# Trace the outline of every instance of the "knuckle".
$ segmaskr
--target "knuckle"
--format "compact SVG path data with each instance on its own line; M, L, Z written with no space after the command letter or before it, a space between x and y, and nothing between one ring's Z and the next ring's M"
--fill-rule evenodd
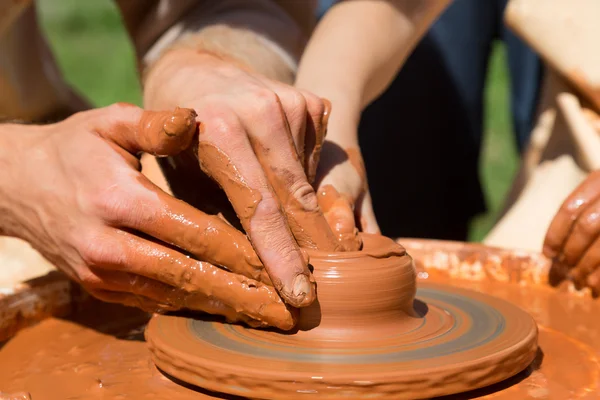
M110 105L104 108L106 114L105 116L110 120L117 120L124 119L128 120L130 117L141 116L142 110L138 107L129 103L119 102Z
M84 268L78 275L79 280L82 286L89 291L100 290L104 288L102 282L99 277L98 277L86 268Z
M111 222L117 223L126 220L132 205L131 194L122 189L120 185L114 184L102 190L89 200L92 211L96 215Z
M238 116L231 110L223 110L211 118L207 123L208 128L206 136L212 136L212 138L217 139L229 138L232 136L244 131L243 126Z
M595 213L585 215L578 219L575 225L575 229L585 236L587 237L599 234L598 233L599 225L599 214Z
M121 264L122 261L120 254L124 253L110 243L103 239L98 235L86 235L81 240L81 242L78 247L79 254L84 264L88 267Z
M304 95L306 100L307 110L311 115L315 116L322 116L325 111L325 104L321 98L311 93L305 93Z
M285 104L284 107L285 116L287 119L293 135L305 134L299 131L303 128L301 128L306 120L307 116L308 109L307 102L304 96L300 92L294 91L289 92L289 103Z
M99 266L105 264L105 263L109 257L110 249L100 241L96 240L91 240L93 241L89 241L82 246L79 251L82 259L87 266Z
M300 179L293 182L290 189L292 196L302 207L305 211L314 212L318 211L319 209L317 198L312 186L305 180Z
M275 112L280 106L280 100L276 93L270 90L264 89L258 89L253 95L253 100L255 111L259 113L259 115L264 115L268 116Z
M277 231L283 227L283 211L279 201L269 193L267 194L263 194L261 200L256 208L252 221L260 225L260 230L273 231Z

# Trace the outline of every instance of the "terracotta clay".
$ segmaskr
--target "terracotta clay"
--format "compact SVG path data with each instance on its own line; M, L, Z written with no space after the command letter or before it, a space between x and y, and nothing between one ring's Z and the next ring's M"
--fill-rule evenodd
M546 286L550 262L539 254L495 249L479 245L421 240L404 240L407 250L415 257L419 281L447 283L493 295L508 300L530 312L538 322L540 350L536 359L525 371L506 381L456 397L444 397L445 400L480 398L499 400L530 399L596 399L600 386L600 367L596 355L600 349L600 324L595 316L600 315L600 303L592 301L587 294L555 289ZM131 327L138 327L147 317L135 310L120 306L94 303L70 320L50 319L21 332L0 350L0 393L29 392L33 400L63 400L70 397L85 400L117 399L194 400L235 398L195 389L169 379L155 368L138 329L131 331ZM376 394L377 387L369 393Z
M363 235L364 251L343 253L309 252L318 286L318 301L300 311L298 332L291 334L255 330L214 321L195 320L172 316L155 316L148 326L146 337L153 359L159 368L178 379L210 390L261 399L300 398L312 393L320 398L360 398L374 392L382 399L399 399L424 398L461 392L501 381L525 369L535 358L537 347L537 328L532 318L520 309L505 302L478 293L431 285L420 288L420 299L415 304L416 274L412 260L398 244L381 236Z
M319 205L329 225L337 237L343 251L355 251L360 250L362 243L356 227L354 223L354 211L350 202L346 197L342 195L331 185L325 185L317 191L317 196Z

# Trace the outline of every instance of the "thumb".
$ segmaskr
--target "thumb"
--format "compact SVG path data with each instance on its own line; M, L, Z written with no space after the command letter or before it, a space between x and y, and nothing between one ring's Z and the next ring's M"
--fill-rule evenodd
M353 205L348 196L339 193L334 186L330 184L326 184L317 191L317 197L319 205L331 229L337 236L340 243L345 251L355 251L360 249L361 243L355 223Z
M193 109L183 108L177 108L173 111L147 111L133 105L124 103L118 103L113 105L96 110L97 117L93 121L93 129L102 137L114 143L125 150L133 154L144 152L157 156L172 156L177 154L189 147L197 130L196 113Z

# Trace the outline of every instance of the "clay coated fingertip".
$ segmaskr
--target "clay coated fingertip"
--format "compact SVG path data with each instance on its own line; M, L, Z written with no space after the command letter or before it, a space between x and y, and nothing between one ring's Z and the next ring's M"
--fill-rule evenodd
M299 308L308 306L313 303L316 297L316 285L314 280L303 274L300 274L295 277L291 285L291 291L283 290L282 292L282 296L287 304Z

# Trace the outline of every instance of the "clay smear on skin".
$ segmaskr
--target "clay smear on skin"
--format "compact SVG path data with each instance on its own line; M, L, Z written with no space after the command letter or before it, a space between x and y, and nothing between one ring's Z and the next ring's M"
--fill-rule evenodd
M112 139L119 145L128 150L138 150L136 143L145 149L148 149L153 155L160 156L173 155L182 151L190 146L197 128L196 117L198 116L194 110L187 108L181 108L177 107L174 111L144 111L137 126L133 127L129 125L116 125L111 133ZM126 103L120 103L122 107L133 106ZM136 140L132 140L132 134Z
M361 249L362 242L358 234L358 230L355 226L354 219L354 213L350 201L342 195L331 185L325 185L318 190L317 196L320 208L321 208L329 225L337 236L337 239L344 251L355 251Z
M213 144L204 142L200 142L198 146L198 153L201 167L206 174L217 182L222 189L226 192L229 200L233 206L246 232L251 233L251 221L256 209L262 198L258 191L250 187L236 167L225 153ZM305 260L305 271L308 282L313 287L310 294L304 294L296 300L309 304L313 301L315 294L315 283L307 267L307 260ZM271 280L276 289L281 293L283 288L283 283L271 276ZM288 302L295 297L292 293L284 293L287 298ZM299 247L297 247L297 253L301 256L302 254Z
M170 232L176 232L181 229L182 222L195 234L205 236L200 241L198 237L186 237L187 232L179 232L182 236L174 239L189 251L201 257L203 261L172 259L169 264L175 268L171 271L158 271L167 275L162 280L169 282L173 281L172 275L177 273L177 268L182 275L171 283L180 285L173 289L172 297L178 307L193 309L226 316L230 321L243 321L252 326L276 326L282 329L291 329L295 320L273 287L269 286L270 280L250 244L243 234L228 225L219 218L198 212L199 217L194 221L182 221L190 207L183 203L174 202L182 207L173 209L162 207L168 215L163 220L167 224L156 228ZM189 147L196 125L195 119L196 114L193 110L177 108L174 113L158 112L144 112L138 127L134 131L139 140L146 140L144 147L168 154L172 154ZM228 169L220 169L226 177L219 177L222 182L227 181L236 197L243 199L249 204L243 217L250 218L256 205L260 200L260 195L245 186L239 176L232 174L227 175ZM132 149L133 145L127 143L127 134L131 135L131 128L126 132L123 126L123 132L116 140ZM239 275L228 273L209 263L228 267ZM154 270L162 268L165 263L165 257L161 257L159 265L154 266ZM209 154L208 160L222 155L218 152ZM147 265L149 276L154 274L152 265ZM261 278L262 283L250 278ZM214 299L223 299L223 303ZM220 158L216 162L224 162Z
M327 251L339 251L340 247L331 229L322 214L315 195L314 200L315 204L303 204L288 191L292 186L294 182L293 174L276 166L272 165L264 170L269 181L276 196L280 202L288 221L289 226L299 246L306 249L317 249ZM254 141L253 146L257 150L256 155L262 165L269 165L266 155L272 150L267 148L263 148L260 143ZM292 151L295 161L300 162L296 151ZM292 150L295 148L291 138L289 145Z

